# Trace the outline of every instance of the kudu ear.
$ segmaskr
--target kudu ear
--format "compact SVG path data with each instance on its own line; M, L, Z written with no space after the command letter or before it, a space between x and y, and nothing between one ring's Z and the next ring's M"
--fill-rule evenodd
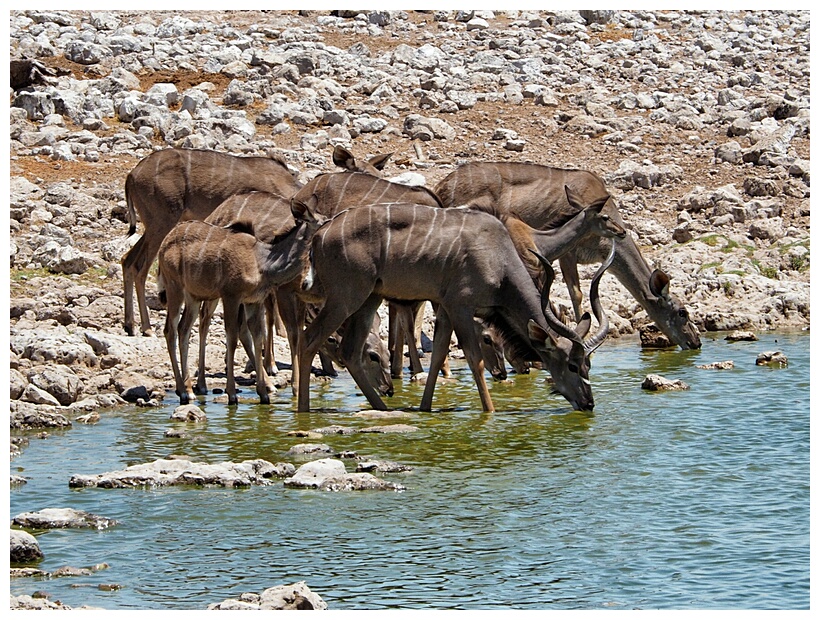
M333 163L338 167L350 170L356 170L355 158L352 153L340 145L337 145L334 149L332 156Z
M291 200L291 212L294 218L297 222L301 221L315 223L321 222L324 218L315 212L318 204L318 197L313 194L305 200L299 200L294 197Z
M579 211L586 210L591 210L595 212L600 212L610 197L607 193L605 196L596 198L591 202L587 203L579 192L575 192L570 186L566 185L564 187L567 200L571 207Z
M576 326L575 331L578 335L581 340L585 338L589 331L591 327L592 318L589 312L584 312L580 320Z
M659 269L655 269L650 276L649 283L650 291L657 297L667 298L669 295L669 288L670 278L666 273Z
M392 157L393 153L380 154L373 157L368 160L368 163L376 169L380 171L384 168L389 159Z
M546 348L553 349L558 347L558 344L556 340L550 332L545 330L532 319L528 320L528 336L533 342L543 343Z

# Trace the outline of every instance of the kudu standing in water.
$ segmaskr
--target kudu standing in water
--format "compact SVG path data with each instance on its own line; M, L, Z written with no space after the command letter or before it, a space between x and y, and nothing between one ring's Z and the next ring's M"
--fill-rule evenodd
M202 302L222 301L226 336L226 390L230 404L237 404L233 366L235 350L242 320L246 322L253 338L257 382L256 389L262 403L269 403L268 378L262 358L264 329L262 321L262 305L270 290L301 276L307 264L306 256L312 235L325 218L312 212L303 204L297 203L292 206L295 224L290 230L268 243L259 241L251 231L242 227L226 228L197 220L178 223L165 237L159 251L159 288L167 303L167 314L164 332L175 379L176 390L183 405L194 397L187 362L190 331ZM181 357L181 364L177 359L177 347Z
M140 316L140 331L146 335L153 333L145 297L146 278L163 239L178 221L203 220L226 199L235 194L252 191L261 191L289 198L302 187L284 161L276 157L244 157L208 150L170 148L155 152L142 159L126 177L125 193L128 210L129 236L135 234L138 216L144 227L143 235L122 259L124 290L124 327L127 334L134 335L133 293L135 288ZM333 154L333 161L338 167L376 173L386 162L390 154L376 156L368 161L358 161L344 147L337 147Z
M600 198L607 198L605 210L614 222L624 225L615 201L610 197L601 177L589 171L553 168L534 164L506 162L472 162L460 166L437 184L435 191L446 206L474 205L514 214L531 227L543 230L555 219L574 208L567 200L564 188L569 187L579 197L581 203L588 204ZM651 270L632 238L628 235L616 243L616 251L611 271L642 306L653 321L669 338L684 349L695 349L701 346L698 329L691 321L685 307L669 290L669 276L659 269ZM581 295L577 264L598 262L607 255L609 243L596 236L589 236L558 260L568 287L577 319L581 316Z
M410 186L392 182L366 172L337 172L319 175L309 182L294 196L293 200L309 202L318 213L331 217L349 208L368 205L384 205L396 203L410 203L441 207L438 197L430 190L422 186ZM414 316L417 306L398 303L390 303L388 348L391 361L391 373L393 377L401 376L396 367L401 365L402 342L406 340L410 351L411 363L417 372L422 371L413 333L415 323ZM305 308L297 295L292 295L280 301L280 311L286 324L305 325ZM290 343L292 352L301 349L295 338ZM298 385L296 378L298 373L296 360L294 360L294 386ZM398 324L407 325L407 331L399 330ZM297 330L295 337L301 337L301 330Z
M510 341L527 350L534 349L553 376L555 387L576 409L592 410L594 403L588 377L589 361L583 342L592 319L586 314L571 339L560 335L548 324L554 319L541 308L542 299L522 263L503 224L491 214L465 209L447 209L411 204L354 207L338 214L318 231L313 239L311 265L314 272L314 288L326 300L318 316L306 329L300 355L301 371L298 392L298 411L310 410L308 365L323 340L347 319L346 335L342 348L343 359L349 360L348 370L373 408L386 409L384 402L366 381L359 361L368 326L383 299L429 300L438 306L433 353L420 409L430 411L437 373L446 358L450 335L455 331L476 382L484 411L495 410L484 377L484 366L473 319L477 316L492 324ZM591 340L603 340L607 334L598 332ZM562 323L557 329L568 330Z

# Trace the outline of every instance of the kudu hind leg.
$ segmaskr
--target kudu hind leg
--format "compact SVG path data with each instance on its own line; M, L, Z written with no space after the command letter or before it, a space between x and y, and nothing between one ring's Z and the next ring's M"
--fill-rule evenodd
M485 374L485 365L476 332L472 313L461 312L453 322L453 327L471 371L478 390L484 412L493 412L494 408L486 381Z
M122 256L121 263L123 280L124 300L124 329L127 335L134 336L134 302L135 280L138 269L136 265L141 256L144 238L140 237L134 245Z
M211 320L218 304L218 300L202 302L199 313L199 351L198 360L197 381L194 390L195 394L203 395L208 393L206 378L206 355L207 339Z
M253 359L256 370L256 390L262 404L270 404L270 398L269 393L276 391L271 383L267 372L264 366L263 353L265 336L264 329L264 309L262 304L245 304L244 308L245 318L244 324L253 340L251 344L254 357Z

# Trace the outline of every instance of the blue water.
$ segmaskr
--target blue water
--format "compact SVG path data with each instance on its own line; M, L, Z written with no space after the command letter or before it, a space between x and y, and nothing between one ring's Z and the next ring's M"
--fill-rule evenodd
M49 572L66 565L85 567L104 562L111 567L90 576L12 579L11 594L30 594L39 589L73 607L84 604L109 609L193 610L244 593L302 580L334 609L809 609L810 592L810 366L808 333L762 333L758 342L727 343L723 334L705 334L702 351L641 351L635 339L609 340L595 353L591 375L596 402L594 413L575 412L544 385L545 373L515 377L511 383L490 386L498 412L484 415L466 366L454 361L454 381L438 383L432 414L416 411L423 387L400 380L388 406L410 411L408 418L383 422L362 419L352 414L368 407L345 372L327 386L312 385L312 414L294 414L289 390L280 392L269 407L255 404L253 388L245 388L246 401L235 408L203 401L208 423L184 425L167 419L176 404L171 394L162 409L105 410L96 426L80 425L36 440L11 462L11 472L27 477L29 483L10 492L10 514L66 506L121 520L121 525L104 531L64 530L34 532L46 557L38 566ZM98 474L177 453L205 463L259 458L302 463L284 454L292 444L316 441L287 435L288 431L339 424L358 428L397 421L419 427L414 433L331 435L320 441L334 448L413 466L413 472L381 475L406 485L406 492L327 492L287 489L280 483L255 488L68 489L72 474ZM640 389L644 377L651 373L687 382L690 391L653 393ZM785 369L754 366L758 352L781 350L791 362ZM734 370L701 370L696 365L732 359ZM166 428L185 426L187 439L165 438ZM98 584L119 584L118 591L100 591Z

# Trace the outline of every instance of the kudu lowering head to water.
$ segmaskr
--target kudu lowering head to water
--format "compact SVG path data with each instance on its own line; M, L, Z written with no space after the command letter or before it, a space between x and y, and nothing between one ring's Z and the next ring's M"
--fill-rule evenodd
M165 238L159 250L159 286L167 305L165 335L180 401L186 403L193 398L191 380L187 371L187 355L190 330L201 303L222 299L226 337L226 369L229 404L237 403L233 367L234 354L243 315L254 338L255 361L257 372L257 393L262 403L269 403L267 376L262 359L262 338L261 305L270 290L303 275L307 262L307 251L312 235L325 218L312 212L301 203L292 206L296 223L292 229L268 243L259 241L254 235L237 228L225 228L197 220L178 223ZM177 344L182 357L181 366L177 359Z
M421 408L430 410L437 372L446 356L450 335L455 330L478 388L484 410L495 410L484 377L484 367L473 319L478 315L504 332L505 337L535 351L550 370L564 365L569 371L554 374L555 387L576 409L591 410L594 404L588 377L584 370L582 348L557 346L563 337L552 331L541 305L541 298L525 269L502 222L489 214L465 209L446 209L410 204L353 207L337 215L317 232L313 239L311 264L315 273L314 284L326 301L321 311L305 332L298 396L298 411L309 411L310 401L306 359L310 359L327 335L348 319L342 353L351 375L374 409L386 409L382 400L365 380L358 361L368 326L382 299L429 300L439 305L432 359Z
M568 204L573 208L551 223L548 230L539 230L531 227L512 213L505 213L492 209L492 213L503 222L518 253L533 281L539 290L544 289L545 273L542 264L542 259L550 263L570 252L583 240L590 236L596 236L609 239L623 239L627 231L603 211L609 197L601 197L586 206L568 185L565 189ZM504 346L499 342L495 342L495 350L485 345L485 365L499 375L497 367L499 352ZM513 367L519 372L527 367L527 360L513 358L515 351L509 348L505 353ZM485 210L486 205L479 205L476 209Z
M610 197L601 178L592 172L581 170L568 170L526 163L502 162L472 162L461 166L436 185L435 192L446 206L475 204L513 213L533 228L545 230L553 220L572 208L566 197L565 187L569 187L585 205L599 198L609 199L604 209L619 226L624 225L615 201ZM701 346L698 329L691 321L685 307L669 290L669 277L660 270L651 270L632 238L628 235L616 243L616 253L610 270L644 308L649 316L668 337L684 349L695 349ZM561 268L570 293L577 320L581 315L581 295L577 265L598 262L608 254L610 243L591 235L559 259Z

